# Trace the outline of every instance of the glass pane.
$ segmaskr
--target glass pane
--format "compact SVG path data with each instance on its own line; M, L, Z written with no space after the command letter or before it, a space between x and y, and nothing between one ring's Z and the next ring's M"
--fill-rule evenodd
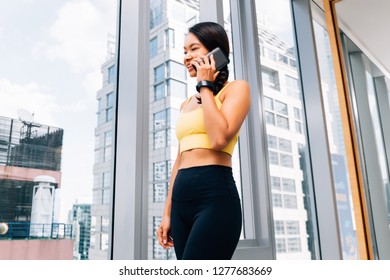
M382 126L387 122L380 117L377 95L376 89L374 83L374 79L372 75L366 71L366 77L368 88L368 96L370 111L371 116L375 133L376 146L378 150L378 156L381 174L381 176L383 183L383 193L385 194L384 198L387 206L389 227L390 225L390 190L389 171L390 169L386 158L386 154L385 150L386 146L384 142L383 130Z
M167 250L161 247L155 237L155 233L161 221L171 173L172 165L177 156L178 144L176 139L175 128L181 103L190 95L194 94L195 86L189 86L189 80L186 73L187 69L183 66L183 53L184 37L191 25L198 21L199 7L197 1L151 0L151 19L150 38L156 46L152 48L157 52L150 61L151 85L149 112L150 124L149 128L150 136L149 142L151 146L149 150L149 195L148 228L148 259L176 259L173 249Z
M315 236L314 223L311 218L315 211L309 206L312 205L311 182L307 181L307 175L310 171L310 157L308 151L303 114L305 104L300 91L299 82L300 77L296 67L296 59L293 28L290 8L291 0L283 0L271 1L265 0L255 0L258 23L258 30L260 45L260 57L262 72L263 97L266 120L266 130L268 137L268 152L270 168L269 169L272 187L273 216L275 223L276 259L314 259L316 255L314 244Z
M106 0L98 1L11 1L2 3L0 11L1 62L0 77L0 221L8 223L9 229L5 242L12 242L16 239L40 239L48 250L42 250L41 254L49 253L53 256L39 255L39 259L51 259L66 251L64 239L74 239L74 245L66 259L107 259L111 180L111 132L113 124L114 84L116 80L116 68L114 64L115 36L117 12L117 1ZM13 258L36 255L33 244L28 242L22 255L18 252L10 252Z
M343 259L358 259L357 241L351 197L349 178L346 162L346 156L343 132L341 128L342 123L340 114L340 110L333 66L328 35L326 30L316 22L314 22L314 28L322 86L322 91L326 115L327 126L331 153L337 203L340 232L342 239Z

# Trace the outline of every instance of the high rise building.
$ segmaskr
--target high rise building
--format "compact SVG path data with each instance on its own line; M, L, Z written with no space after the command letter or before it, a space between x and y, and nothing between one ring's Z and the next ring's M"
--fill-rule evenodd
M62 129L34 122L31 115L20 109L20 120L0 117L0 222L8 224L8 232L1 234L3 252L7 252L6 247L16 245L11 242L30 242L25 244L26 248L25 252L20 252L11 256L0 256L5 259L15 257L21 259L30 258L29 245L33 242L44 242L48 239L71 239L71 225L58 224L58 214L59 199L57 192L61 185L61 163L63 131ZM41 258L64 258L63 254L48 251L42 252ZM60 246L66 251L65 256L70 259L72 255L67 255L72 244L68 242L62 242Z
M70 219L69 224L72 224L73 228L74 249L73 252L73 259L80 260L89 260L89 253L91 230L91 204L74 204L73 207Z

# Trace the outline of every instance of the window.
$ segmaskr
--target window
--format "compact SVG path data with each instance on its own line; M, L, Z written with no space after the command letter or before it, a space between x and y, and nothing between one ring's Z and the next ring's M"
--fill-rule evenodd
M285 76L286 80L286 91L288 96L298 99L300 99L300 91L298 81L297 79L287 75Z
M155 150L166 147L167 145L167 132L166 130L162 130L160 131L154 132L153 137L154 146L154 150Z
M301 252L301 243L299 238L289 238L287 239L287 243L288 251L291 252Z
M277 253L283 253L287 252L286 244L286 240L283 238L276 238L275 243L276 241L276 249Z
M288 111L288 106L286 103L275 100L269 97L264 97L264 103L266 111L266 120L267 124L274 125L278 126L277 127L289 130L290 126L289 124Z
M284 222L282 221L274 221L275 233L277 235L283 235L285 233Z
M111 131L106 131L104 134L104 154L103 161L106 162L111 161L112 155L112 145L111 147L112 141L112 131L110 130Z
M108 68L108 83L110 84L114 83L115 77L115 65Z
M101 233L100 236L100 250L103 251L107 251L108 249L108 243L109 239L108 238L108 234L106 233Z
M168 95L169 95L183 99L185 99L187 96L187 86L185 83L177 81L178 80L169 79L168 81L167 79L168 91Z
M102 183L103 183L102 190L102 204L106 204L110 203L110 197L111 179L111 174L110 172L106 172L102 174L103 178Z
M170 28L165 31L165 48L166 50L171 48L175 48L175 30Z
M159 83L164 81L165 77L165 69L164 64L162 64L160 65L154 69L154 74L155 80L154 78L155 83Z
M103 117L102 117L103 115L101 109L102 111L102 101L100 97L98 100L97 120L97 125L99 125L103 123Z
M108 122L112 120L113 116L113 93L109 93L108 95L107 93L107 99L106 116L106 122Z
M286 228L287 234L292 235L298 235L300 234L299 227L299 222L297 221L286 221Z
M153 201L156 202L165 202L168 192L168 184L166 183L155 183L153 186Z
M157 37L154 37L154 38L150 40L150 57L151 59L155 57L157 55L158 51L158 42Z
M162 99L165 97L165 68L164 64L162 64L160 65L154 69L154 83L155 81L154 89L154 93L155 101Z
M163 99L165 96L165 84L163 83L161 83L154 86L154 95L155 101L157 101Z
M161 24L163 20L163 1L161 0L151 0L150 3L150 29L152 29Z
M275 90L279 90L280 89L279 82L279 77L278 72L269 68L263 66L262 69L262 77L263 85L266 87L271 88Z
M171 60L169 61L168 62L168 74L167 72L168 77L173 78L175 78L181 80L186 80L186 70L185 66L181 63L179 63Z

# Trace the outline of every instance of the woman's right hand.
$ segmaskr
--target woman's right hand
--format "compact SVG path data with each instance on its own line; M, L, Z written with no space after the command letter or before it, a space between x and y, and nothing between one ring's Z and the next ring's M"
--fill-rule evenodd
M156 234L160 244L163 248L168 249L169 249L174 246L172 238L170 236L170 217L166 216L164 216L162 221L160 225L157 230Z

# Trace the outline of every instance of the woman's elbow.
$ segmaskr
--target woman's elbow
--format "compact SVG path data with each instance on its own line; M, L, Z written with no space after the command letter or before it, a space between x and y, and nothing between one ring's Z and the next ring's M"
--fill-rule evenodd
M221 151L226 148L227 144L228 146L228 141L226 139L222 138L214 140L210 143L211 149L217 151Z

